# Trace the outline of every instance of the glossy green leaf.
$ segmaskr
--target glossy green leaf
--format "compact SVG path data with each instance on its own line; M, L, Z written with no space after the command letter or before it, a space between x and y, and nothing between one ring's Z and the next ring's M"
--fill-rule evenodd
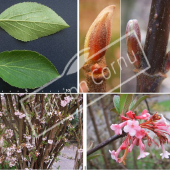
M119 113L119 108L120 96L118 95L114 95L113 100L114 106L117 112Z
M41 37L47 36L55 33L68 27L70 26L59 16L51 9L49 7L33 2L23 2L10 7L2 13L1 12L0 19L0 27L1 27L12 36L17 39L25 42L37 39Z
M138 106L141 102L147 98L149 98L149 96L143 96L138 99L137 98L133 100L133 101L130 107L130 110L134 111Z
M126 113L128 111L130 104L132 101L132 99L133 95L131 94L121 94L120 97L119 110L121 115L125 115L123 114Z
M27 88L31 89L35 88L40 87L59 76L59 74L54 66L48 59L41 55L35 52L29 51L13 51L9 52L8 51L0 53L0 77L6 82L13 86L20 88Z

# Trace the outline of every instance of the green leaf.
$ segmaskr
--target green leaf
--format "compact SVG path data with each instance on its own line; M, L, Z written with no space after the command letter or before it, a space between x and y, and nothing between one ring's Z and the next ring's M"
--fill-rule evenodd
M133 95L131 94L121 94L120 97L119 110L121 115L125 115L123 114L126 113L128 111L130 103L132 102L132 99Z
M117 112L116 108L112 108L110 111L114 112L118 114L119 114L121 113Z
M133 104L130 106L130 110L133 111L134 111L141 102L147 98L149 98L149 96L143 96L138 99L137 98L133 100Z
M114 95L113 100L114 106L117 112L119 113L119 108L120 96L118 95Z
M137 97L133 99L129 107L129 110L131 110L131 112L133 107L137 101Z
M68 27L70 26L59 16L51 9L49 7L33 2L23 2L12 6L3 12L0 16L0 27L2 27L6 32L12 36L17 39L25 42L37 39L41 37L47 36L55 33Z
M97 155L92 155L87 157L87 159L88 161L92 159L96 158L103 155L99 154L95 154Z
M29 88L31 89L36 88L42 86L55 78L59 76L59 74L54 66L48 59L41 55L35 52L29 51L8 51L0 53L0 77L5 81L11 85L20 88Z

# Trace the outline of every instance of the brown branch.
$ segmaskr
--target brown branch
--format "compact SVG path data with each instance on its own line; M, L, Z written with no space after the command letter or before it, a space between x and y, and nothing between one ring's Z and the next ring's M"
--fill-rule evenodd
M97 151L101 149L112 142L116 140L125 136L127 134L125 133L121 134L123 135L115 135L111 137L105 141L99 144L98 145L87 152L87 156L88 156Z
M145 72L147 73L140 74L137 78L137 92L158 92L161 84L164 79L165 78L166 78L165 72L166 52L169 38L170 22L170 1L168 0L152 0L152 2L149 21L146 40L144 50L151 67L150 69ZM144 69L148 67L148 65L143 55L142 57L142 61L141 65L142 65L141 69Z

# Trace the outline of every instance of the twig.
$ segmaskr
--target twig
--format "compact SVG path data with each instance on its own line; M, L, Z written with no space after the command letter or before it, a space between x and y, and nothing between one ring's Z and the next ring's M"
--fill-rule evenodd
M125 136L127 134L125 133L121 134L123 135L115 135L111 137L105 141L101 143L87 152L87 156L88 156L100 149L104 147L110 143L116 140Z
M147 99L145 99L145 104L146 102L147 109L149 112L150 114L150 110L149 105Z

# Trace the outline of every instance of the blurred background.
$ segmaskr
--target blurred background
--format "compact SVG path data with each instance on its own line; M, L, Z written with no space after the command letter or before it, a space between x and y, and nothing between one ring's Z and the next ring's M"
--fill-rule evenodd
M106 7L110 5L116 5L116 7L114 13L112 29L112 35L110 43L111 43L120 38L120 0L80 0L79 7L80 11L79 26L79 50L80 50L84 49L84 45L85 37L91 25L101 11ZM117 62L118 57L119 59L120 53L120 44L119 42L117 43L107 50L105 57L106 57L106 61L110 71L111 71L111 76L107 81L107 91L108 91L119 85L120 85L120 68L118 63ZM86 79L85 78L84 74L83 69L80 69L79 74L79 81L81 82ZM115 61L114 67L116 74L114 72L110 64ZM82 87L84 92L86 91L85 86L84 87L82 83ZM121 89L117 89L114 91L119 92L120 90ZM80 56L82 55L81 53Z
M105 147L92 154L93 155L99 154L98 156L91 159L87 159L87 168L90 169L170 169L170 164L169 159L162 159L160 155L162 151L161 147L158 148L155 144L152 144L151 147L146 147L145 150L150 153L147 157L139 160L137 160L139 153L139 148L135 146L132 152L128 154L126 161L126 165L120 164L113 160L110 155L109 150L117 150L120 145L123 141L124 138L118 139ZM120 123L120 119L118 115L110 110L114 107L113 100L114 94L109 94L99 100L87 108L87 150L93 143L93 147L102 142L108 139L109 137L114 135L114 131L110 130L110 125L113 124ZM140 104L136 110L141 114L144 109L149 110L151 114L157 112L164 115L168 122L170 122L170 94L166 95L149 95L150 98L148 98ZM89 103L100 97L102 95L96 94L87 94L88 102ZM170 152L170 146L166 144L166 150ZM134 95L134 97L140 97L143 95ZM154 141L158 142L157 140Z
M128 21L131 19L136 19L138 20L141 31L141 38L142 44L144 47L146 37L146 33L149 20L150 9L152 0L128 0L122 0L121 3L121 36L125 35L126 26ZM121 81L122 82L126 81L126 80L134 75L135 75L133 71L134 67L133 65L129 63L126 65L128 65L127 68L123 62L122 62ZM136 78L133 79L121 87L121 91L124 92L136 92ZM170 81L170 72L167 73L168 77L164 80L160 89L160 92L169 92L170 90L170 85L169 87ZM126 54L127 54L126 41L124 38L121 42L121 57L123 57L128 61ZM167 49L169 52L170 48L170 40L169 42L168 49Z

